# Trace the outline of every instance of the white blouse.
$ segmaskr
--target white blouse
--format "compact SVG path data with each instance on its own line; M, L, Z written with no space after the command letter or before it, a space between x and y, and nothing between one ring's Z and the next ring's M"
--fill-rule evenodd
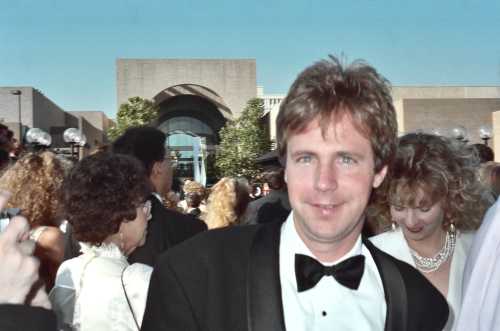
M450 309L449 318L444 330L452 330L453 324L460 311L462 296L462 283L465 264L474 236L474 232L461 232L457 231L457 237L456 244L451 262L447 299ZM410 250L403 233L399 227L394 231L389 231L370 238L368 239L378 248L392 256L409 264L415 268L415 265Z
M64 262L58 270L54 287L49 296L54 310L58 318L59 330L90 331L137 331L137 327L134 321L133 313L140 327L144 312L152 267L138 263L129 265L125 257L117 246L113 244L104 244L100 247L92 246L82 243L82 255ZM132 306L133 314L129 307L121 282L122 273L126 292Z

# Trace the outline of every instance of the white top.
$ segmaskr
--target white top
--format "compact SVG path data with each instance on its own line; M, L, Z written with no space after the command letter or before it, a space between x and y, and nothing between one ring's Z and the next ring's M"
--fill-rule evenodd
M500 331L500 214L500 198L488 211L483 220L482 224L475 237L467 260L462 288L464 292L460 315L458 316L458 320L455 324L455 331Z
M362 244L360 235L351 251L337 261L338 263L352 256L360 254L365 255L365 267L362 279L358 290L352 290L340 284L332 276L325 276L311 289L298 293L295 275L295 253L302 254L315 258L296 232L292 212L282 227L279 252L280 276L285 326L287 331L310 331L351 330L355 331L364 330L384 330L386 314L386 304L382 282L374 261L368 249Z
M449 283L448 288L447 301L450 307L450 311L449 318L444 330L451 330L456 316L458 316L460 309L462 294L462 282L465 263L475 233L462 233L457 231L456 244L451 262ZM383 233L371 238L370 239L376 247L398 259L403 261L415 267L414 261L411 255L410 249L400 228L397 228L396 230Z
M104 244L100 247L92 246L82 243L82 255L66 261L60 266L56 278L55 285L49 295L53 308L57 315L60 330L91 331L138 331L126 299L121 282L121 276L124 269L123 277L126 291L139 325L141 324L145 308L147 294L152 267L138 263L129 265L125 257L117 246L113 244Z

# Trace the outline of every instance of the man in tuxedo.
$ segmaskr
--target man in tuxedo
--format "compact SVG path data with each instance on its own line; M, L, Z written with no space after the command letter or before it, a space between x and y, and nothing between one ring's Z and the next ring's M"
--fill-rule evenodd
M253 226L227 228L207 232L174 248L161 257L152 275L142 331L170 330L189 331L193 330L242 331L364 330L421 331L442 330L448 318L448 306L441 294L414 268L382 252L360 237L372 189L381 185L395 152L397 137L397 123L388 82L373 68L363 62L357 62L345 68L332 56L307 68L299 75L281 105L277 121L277 138L279 153L285 168L285 174L292 211L284 223L274 222Z
M165 147L166 137L164 133L156 128L146 126L129 128L112 144L112 152L117 153L132 155L141 161L146 169L155 192L151 198L152 206L151 212L152 216L148 223L146 242L143 246L137 248L128 258L130 263L138 262L154 266L159 255L175 245L207 229L206 224L191 215L182 214L164 207L162 199L170 190L172 182L172 167Z

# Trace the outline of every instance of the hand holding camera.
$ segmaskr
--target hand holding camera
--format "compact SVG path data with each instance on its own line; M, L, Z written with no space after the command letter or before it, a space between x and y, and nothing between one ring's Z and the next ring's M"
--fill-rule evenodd
M6 227L0 234L0 304L22 304L26 303L26 298L32 287L38 278L38 273L39 261L32 255L35 247L34 242L28 240L29 232L29 225L26 219L22 216L14 216L10 221ZM50 303L44 290L41 287L34 295L34 299L28 304L45 308L50 309ZM10 192L0 191L0 211L5 206L10 196Z

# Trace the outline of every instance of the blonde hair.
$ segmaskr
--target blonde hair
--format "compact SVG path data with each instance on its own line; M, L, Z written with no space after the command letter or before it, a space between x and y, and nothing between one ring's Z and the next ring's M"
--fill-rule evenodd
M10 192L12 196L7 204L7 208L20 208L23 215L27 218L30 223L31 229L41 225L52 226L59 226L59 221L57 218L60 206L60 190L64 175L64 169L59 159L51 152L46 151L41 153L29 153L24 156L8 169L3 174L0 178L0 188Z
M223 227L237 224L245 211L249 201L249 188L248 183L245 179L224 177L215 184L208 199L207 212L205 219L205 221L209 229Z
M196 182L197 181L186 180L185 184L184 182L183 190L185 194L193 192L199 193L202 197L204 200L206 192L206 190L204 186L200 183Z
M389 227L391 222L390 205L396 203L415 207L417 193L420 188L425 196L425 204L430 205L442 200L444 204L445 216L443 224L445 228L452 223L459 229L465 231L474 230L478 228L487 207L486 203L481 194L484 189L478 181L476 169L480 163L470 149L458 142L450 139L434 135L422 133L411 133L400 138L396 157L389 169L388 174L382 186L376 190L368 211L368 216L371 222L379 223L379 230Z

